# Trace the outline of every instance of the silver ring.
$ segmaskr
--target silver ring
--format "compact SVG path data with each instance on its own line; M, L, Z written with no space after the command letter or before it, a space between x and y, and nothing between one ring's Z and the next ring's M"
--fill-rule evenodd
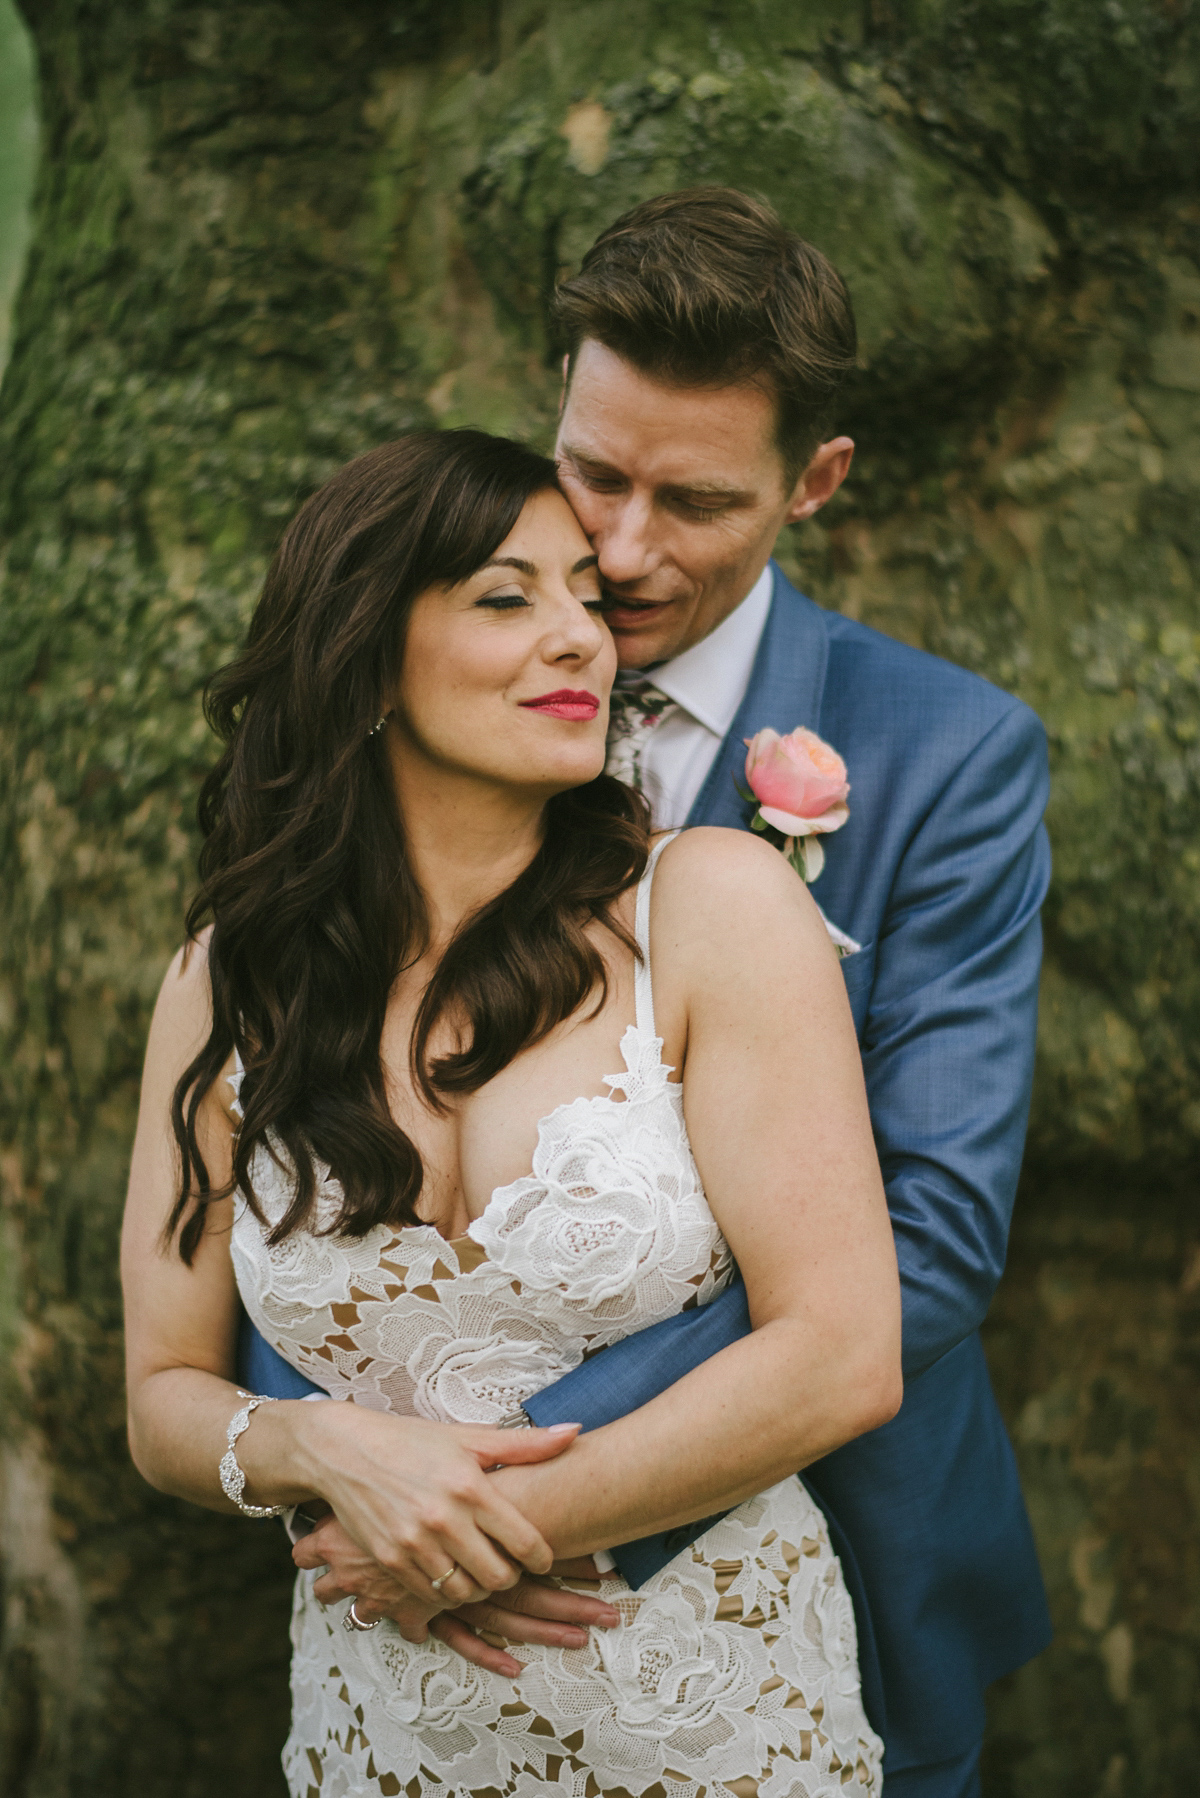
M450 1567L443 1575L436 1579L431 1580L431 1584L434 1590L440 1592L446 1581L458 1570L457 1564L452 1562Z
M367 1632L376 1628L382 1619L378 1618L370 1622L366 1622L359 1618L356 1609L356 1600L352 1600L347 1612L342 1619L342 1626L348 1632Z

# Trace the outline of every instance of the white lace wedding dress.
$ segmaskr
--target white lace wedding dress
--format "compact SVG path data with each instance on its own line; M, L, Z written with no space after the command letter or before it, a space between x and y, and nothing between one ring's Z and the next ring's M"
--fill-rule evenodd
M861 1708L853 1611L820 1513L794 1477L734 1509L637 1592L613 1574L598 1589L623 1617L614 1631L592 1630L586 1649L514 1648L526 1669L518 1684L475 1668L434 1639L413 1647L386 1621L369 1634L343 1630L344 1603L324 1608L312 1597L313 1573L297 1576L293 1620L293 1722L283 1761L293 1798L487 1793L489 1798L703 1797L724 1787L738 1798L805 1798L881 1792L881 1745ZM433 1227L378 1226L360 1240L319 1234L339 1205L335 1182L323 1180L317 1230L295 1233L273 1250L245 1203L238 1203L232 1243L240 1294L257 1329L296 1368L335 1397L435 1420L494 1423L598 1349L718 1293L731 1274L730 1255L705 1200L684 1124L681 1086L670 1081L654 1026L648 943L651 862L637 895L636 934L645 959L637 974L636 1017L620 1044L627 1070L606 1080L613 1094L564 1103L541 1122L532 1173L497 1191L465 1236L447 1242ZM289 1177L261 1150L254 1164L255 1189L272 1221L289 1203Z

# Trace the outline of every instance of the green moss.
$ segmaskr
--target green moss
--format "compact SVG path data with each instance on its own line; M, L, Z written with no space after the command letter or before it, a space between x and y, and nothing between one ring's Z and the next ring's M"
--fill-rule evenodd
M1197 1743L1182 1692L1197 1649L1186 1421L1151 1392L1189 1351L1187 1194L1200 1130L1200 738L1197 734L1200 253L1193 202L1197 9L1142 0L919 0L810 6L508 0L496 7L158 0L110 9L64 0L36 13L47 151L0 421L0 523L6 564L0 625L0 849L6 869L0 951L6 1254L0 1327L14 1345L7 1438L54 1472L52 1538L67 1543L36 1625L12 1625L3 1650L10 1691L36 1691L53 1731L23 1705L0 1717L0 1782L18 1792L276 1790L286 1566L275 1537L187 1514L141 1487L122 1450L113 1249L146 1020L193 879L195 790L211 755L197 705L203 678L235 647L278 532L298 501L349 456L418 422L475 423L549 442L558 384L544 301L599 228L641 197L687 181L729 181L764 192L843 267L859 307L864 355L841 420L861 443L853 479L833 505L779 548L817 599L978 669L1033 703L1051 733L1056 865L1028 1192L991 1341L993 1366L1018 1436L1063 1640L999 1698L992 1754L993 1791L1189 1792ZM1130 1539L1141 1501L1185 1544L1166 1577L1187 1599L1159 1626ZM1110 1257L1131 1270L1141 1341L1130 1341ZM66 1645L84 1630L87 1675L76 1680Z

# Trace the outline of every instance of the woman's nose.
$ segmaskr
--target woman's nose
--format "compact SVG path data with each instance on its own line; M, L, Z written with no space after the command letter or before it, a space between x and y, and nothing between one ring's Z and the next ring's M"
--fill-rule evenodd
M593 660L609 640L607 629L601 618L572 595L564 603L557 630L547 644L547 659L555 661L570 659L585 664Z

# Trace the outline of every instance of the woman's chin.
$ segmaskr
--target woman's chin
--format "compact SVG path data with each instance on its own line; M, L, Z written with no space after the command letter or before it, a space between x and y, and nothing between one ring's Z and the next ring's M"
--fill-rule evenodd
M583 753L540 759L531 767L528 763L521 769L517 784L526 787L532 786L544 792L548 797L589 784L604 772L605 756L602 749L599 754Z

